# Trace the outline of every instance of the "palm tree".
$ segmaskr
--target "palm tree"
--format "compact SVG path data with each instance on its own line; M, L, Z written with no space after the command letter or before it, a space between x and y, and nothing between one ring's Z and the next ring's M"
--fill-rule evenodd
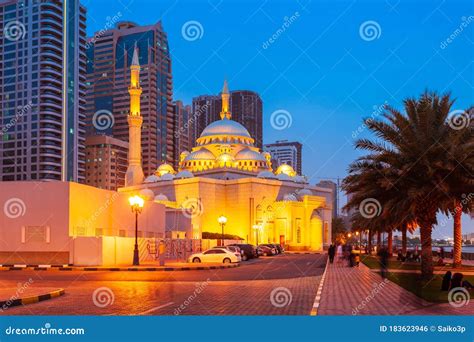
M419 99L405 99L404 104L405 114L392 107L387 106L382 119L371 119L365 120L366 127L378 138L377 140L359 139L356 143L356 148L369 152L351 165L349 177L366 177L366 173L378 173L379 180L373 183L372 187L379 187L390 195L385 204L390 210L390 214L395 216L415 218L420 228L422 249L421 253L422 265L421 270L423 278L430 278L433 272L431 234L433 227L437 222L436 213L445 206L446 199L451 197L449 193L449 185L455 183L445 164L449 159L451 171L464 168L470 171L471 159L459 159L458 155L450 155L453 134L452 128L446 123L453 103L449 94L440 96L435 93L424 92ZM455 178L465 184L466 178ZM469 156L473 147L467 146ZM399 191L403 196L392 195Z

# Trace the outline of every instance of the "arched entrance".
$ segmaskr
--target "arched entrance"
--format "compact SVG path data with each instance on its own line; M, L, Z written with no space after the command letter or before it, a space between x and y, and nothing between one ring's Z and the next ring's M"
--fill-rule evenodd
M320 213L315 209L312 214L310 219L309 240L310 250L315 251L323 251L323 224Z

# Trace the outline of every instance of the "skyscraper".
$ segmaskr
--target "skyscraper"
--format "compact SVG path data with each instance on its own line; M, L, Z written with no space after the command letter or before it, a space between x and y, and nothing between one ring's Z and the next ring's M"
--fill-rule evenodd
M290 142L286 140L282 140L271 144L266 144L263 149L271 154L272 158L277 162L277 166L283 164L287 164L293 167L300 176L302 173L302 144L298 142Z
M63 1L40 1L0 0L0 25L3 29L0 38L0 120L1 124L0 137L0 180L6 181L21 180L57 180L83 182L85 161L84 147L85 131L85 79L86 57L85 52L86 34L85 30L86 14L85 8L79 4L79 0Z
M253 91L245 90L237 90L235 91L230 91L229 104L233 119L244 126L254 138L256 147L262 148L263 134L262 120L263 112L263 103L259 95ZM193 98L193 114L196 118L195 123L193 141L198 138L204 129L211 123L219 119L219 115L222 104L221 94L218 95L203 95Z
M190 151L194 145L193 134L194 125L192 113L192 109L190 105L184 105L180 100L173 102L173 108L175 117L175 121L176 125L174 132L174 149L178 157L182 151ZM179 160L176 160L174 167L177 168Z
M114 29L103 32L98 32L94 37L89 39L90 47L87 51L88 62L87 77L88 84L87 95L87 125L88 135L95 134L105 134L124 141L128 141L129 135L127 118L129 113L129 104L128 87L130 83L130 69L135 43L138 49L138 60L141 68L140 75L142 92L141 99L141 115L143 119L142 132L142 162L144 174L147 176L154 173L158 165L164 162L172 163L175 157L173 140L174 122L172 99L172 85L171 64L167 36L162 27L161 22L147 26L139 26L131 22L119 22Z

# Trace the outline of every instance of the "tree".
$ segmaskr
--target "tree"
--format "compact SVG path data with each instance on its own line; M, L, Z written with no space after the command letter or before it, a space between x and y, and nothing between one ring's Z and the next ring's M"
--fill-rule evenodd
M341 240L341 237L347 232L343 218L339 217L334 217L332 220L332 241L337 241Z
M369 153L359 158L351 165L348 183L354 185L359 181L365 185L368 179L376 178L372 185L366 185L366 190L354 192L370 197L371 193L382 193L384 197L384 212L398 219L387 222L403 224L407 221L416 221L420 229L422 249L421 254L422 263L421 269L423 278L431 278L433 271L431 236L433 227L437 222L436 215L438 211L447 207L448 200L452 202L454 197L449 186L458 182L458 186L469 184L473 181L470 171L462 178L460 169L472 170L472 144L461 139L457 141L468 145L463 147L467 152L467 158L460 158L458 153L451 155L452 150L450 146L453 142L453 130L448 123L448 117L453 103L449 94L441 96L426 92L417 99L411 98L404 101L405 114L390 106L386 107L381 119L371 119L365 120L366 127L376 136L378 140L360 139L356 142L356 147ZM454 170L456 176L450 175Z

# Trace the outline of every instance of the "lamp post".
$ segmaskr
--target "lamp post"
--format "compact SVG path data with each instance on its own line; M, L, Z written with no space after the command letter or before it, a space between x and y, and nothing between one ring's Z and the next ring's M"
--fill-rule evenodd
M134 267L139 265L139 260L138 239L138 214L142 211L144 204L144 199L137 195L129 197L129 203L131 207L132 212L135 213L135 242L133 259L133 263Z
M227 217L226 217L223 215L222 215L218 218L218 222L221 226L222 233L221 234L221 246L225 245L224 244L224 229L225 225L227 222Z
M358 232L357 230L356 235L359 236L359 249L362 250L362 234Z

